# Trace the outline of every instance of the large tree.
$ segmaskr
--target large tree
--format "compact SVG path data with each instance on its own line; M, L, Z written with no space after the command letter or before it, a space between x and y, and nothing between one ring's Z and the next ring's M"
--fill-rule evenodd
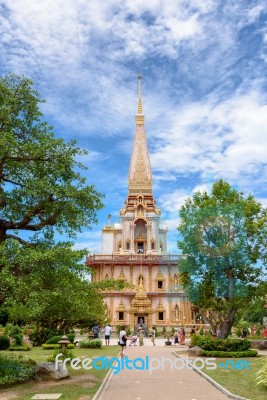
M87 186L85 178L78 172L85 167L77 161L77 157L86 153L76 146L74 141L67 143L62 139L54 136L51 126L43 120L43 116L40 110L40 105L43 101L39 99L39 94L34 90L32 81L23 77L15 75L8 75L0 80L0 239L0 243L11 237L25 245L38 241L41 235L42 239L52 237L55 230L73 237L83 227L87 227L96 222L97 211L102 207L101 196L93 186Z
M88 322L102 319L104 314L103 302L96 288L84 279L85 269L81 264L84 252L73 251L71 243L55 243L54 237L55 231L74 239L76 232L84 228L90 229L92 224L97 222L97 211L102 208L102 195L92 186L87 183L80 171L86 168L76 160L86 153L77 147L75 141L67 142L54 136L52 128L43 118L40 108L42 101L33 86L33 82L27 78L11 74L0 79L0 302L2 309L7 310L13 319L35 320L44 323L58 323L65 325L83 320Z
M48 328L57 326L64 329L76 324L88 327L96 323L102 323L107 316L102 297L99 292L103 289L119 289L123 287L123 282L109 280L95 284L88 281L88 269L84 264L85 250L72 250L72 243L58 243L51 246L44 244L28 247L22 246L16 240L10 239L0 246L0 262L3 266L1 273L0 290L4 296L4 307L8 312L12 321L23 321L27 323L34 322Z
M184 285L192 302L204 315L214 330L218 328L218 336L222 338L227 337L232 327L237 310L243 307L253 295L256 285L262 278L263 270L257 264L261 256L262 230L263 223L266 223L266 210L256 201L252 195L246 196L234 189L226 181L220 180L213 184L211 194L198 192L194 194L192 198L187 199L180 211L181 222L178 229L182 236L182 240L177 243L185 256L180 262L180 268Z

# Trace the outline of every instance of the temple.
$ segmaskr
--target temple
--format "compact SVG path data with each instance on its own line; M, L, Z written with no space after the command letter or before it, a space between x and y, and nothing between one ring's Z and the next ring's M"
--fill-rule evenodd
M176 326L180 324L191 324L194 317L194 311L189 302L180 282L178 266L179 256L168 254L167 243L167 226L160 221L161 211L156 205L153 193L152 182L152 173L145 130L141 90L141 75L138 75L138 100L137 113L135 117L135 133L132 150L128 178L128 195L124 206L120 211L121 223L110 224L110 220L102 229L102 255L89 255L85 263L96 271L91 279L98 281L112 278L120 280L128 281L131 287L118 292L114 291L103 292L110 322L113 327L117 325L128 325L132 331L142 322L148 330L153 326L161 327L166 326Z

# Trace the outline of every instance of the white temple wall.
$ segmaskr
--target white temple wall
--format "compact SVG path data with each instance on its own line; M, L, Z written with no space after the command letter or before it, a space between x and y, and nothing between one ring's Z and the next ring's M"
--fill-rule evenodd
M103 231L102 234L102 254L112 254L114 251L114 231L112 230L110 231Z

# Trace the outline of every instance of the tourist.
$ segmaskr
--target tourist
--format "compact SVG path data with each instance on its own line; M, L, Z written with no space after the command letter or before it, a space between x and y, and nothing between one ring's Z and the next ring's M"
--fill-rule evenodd
M131 337L131 341L129 345L130 346L137 346L137 335L136 335L133 333Z
M120 352L121 358L125 357L126 348L127 340L126 334L125 327L123 326L120 331L119 334L119 341L118 343L121 347L121 354Z
M155 345L155 340L156 332L154 327L152 327L151 338L151 340L154 347Z
M140 326L138 329L139 345L139 346L143 346L144 344L144 332L142 328Z
M179 332L177 328L174 334L174 342L175 346L177 344L179 344Z
M180 331L180 335L179 342L180 345L184 344L185 340L185 329L182 327Z
M107 346L109 346L110 342L111 328L109 324L104 328L105 340L106 347Z
M190 336L191 336L196 333L196 329L194 324L190 332Z
M100 329L99 325L97 325L93 327L92 329L93 335L94 333L94 338L99 338Z

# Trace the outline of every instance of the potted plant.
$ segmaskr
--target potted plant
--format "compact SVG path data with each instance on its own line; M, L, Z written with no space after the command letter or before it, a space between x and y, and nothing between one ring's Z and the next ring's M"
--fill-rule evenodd
M165 345L169 346L172 345L172 341L170 339L170 333L167 333L166 336L167 340L165 341Z

